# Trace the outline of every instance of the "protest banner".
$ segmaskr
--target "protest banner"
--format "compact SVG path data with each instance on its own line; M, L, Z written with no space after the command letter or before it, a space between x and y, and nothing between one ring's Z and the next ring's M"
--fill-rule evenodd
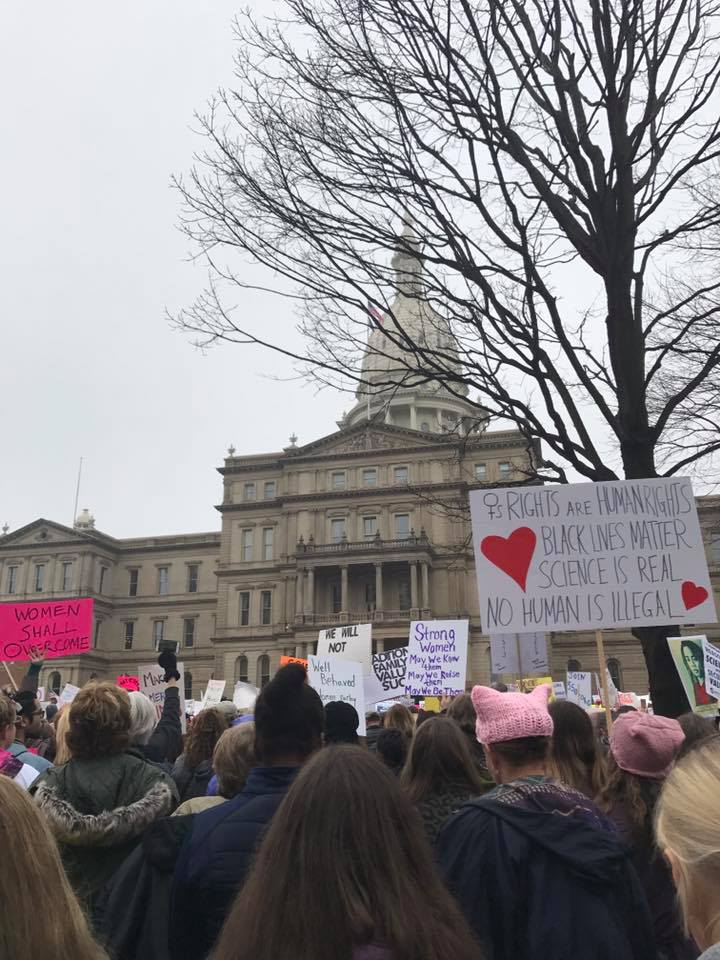
M405 680L407 668L407 646L403 646L371 655L371 672L364 680L365 692L365 701L368 706L387 699L391 696L405 694Z
M208 682L204 696L203 696L201 709L205 709L213 707L221 702L225 690L226 680L209 679Z
M317 657L338 657L360 663L364 676L370 676L372 669L371 661L372 651L372 624L360 624L358 625L345 625L321 630L318 637L317 652Z
M556 700L563 700L567 699L565 684L561 681L557 681L552 684L553 689L553 693Z
M427 712L431 712L439 714L441 711L441 706L440 699L436 697L426 697L422 703L422 708Z
M702 716L715 716L718 712L718 704L716 698L712 696L706 684L706 647L707 641L704 635L668 638L669 648L692 711Z
M657 625L717 622L717 616L691 483L687 478L661 478L645 480L477 490L470 493L478 591L483 629L487 634L555 630L595 630Z
M0 661L28 661L34 656L40 656L46 659L78 655L89 651L92 647L93 615L93 599L79 599L24 603L0 603Z
M491 671L493 675L513 675L521 677L528 675L546 675L550 668L545 634L541 632L520 634L490 634L491 660Z
M139 680L137 677L130 675L119 675L116 679L116 684L129 692L137 691L140 689Z
M307 670L308 663L307 659L292 656L282 655L280 658L280 667L287 665L291 663L296 663L301 665Z
M72 703L72 702L81 689L73 684L67 683L63 689L59 697L58 702L59 707Z
M365 706L362 664L336 656L309 656L308 661L308 683L317 691L324 705L331 702L340 701L350 703L357 711L360 722L357 732L359 736L366 736Z
M405 693L410 696L447 696L465 692L467 665L468 620L429 620L411 622L410 627L405 684Z
M260 691L256 686L244 681L236 681L233 693L233 703L238 710L250 711L254 708L255 702Z
M140 692L144 693L153 703L156 709L158 721L161 717L165 699L165 693L167 686L165 679L165 669L154 663L138 667L138 672ZM180 713L182 732L186 733L186 709L184 687L184 664L177 662L177 669L180 674L178 685L180 701Z
M519 649L517 640L518 635L514 633L508 634L490 634L491 672L493 676L516 676L520 675L519 662Z
M586 710L593 705L592 690L592 674L589 672L567 672L566 679L567 700L576 704Z

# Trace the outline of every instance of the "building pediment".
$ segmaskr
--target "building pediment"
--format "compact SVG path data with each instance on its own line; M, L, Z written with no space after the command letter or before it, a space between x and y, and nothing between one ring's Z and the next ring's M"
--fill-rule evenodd
M341 430L311 443L286 450L286 455L299 458L310 456L325 456L379 450L412 449L435 447L458 440L448 435L427 434L423 432L377 423L368 425L362 424Z
M87 532L76 530L58 523L41 518L3 536L0 536L0 548L24 546L42 547L43 544L54 544L75 542L80 543L87 542L88 539L97 539L97 533L93 531L94 536L88 536Z

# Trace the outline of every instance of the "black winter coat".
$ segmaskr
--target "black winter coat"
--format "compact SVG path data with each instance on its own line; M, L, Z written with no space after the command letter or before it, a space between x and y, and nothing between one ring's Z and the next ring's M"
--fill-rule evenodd
M173 764L180 755L183 749L179 691L177 687L168 687L166 691L162 714L147 744L134 746L135 750L143 755L146 760L159 765Z
M299 767L256 767L250 771L244 790L230 801L193 817L192 833L185 842L179 859L172 894L170 930L170 947L173 960L200 960L209 954L221 930L232 903L246 876L253 856L265 830L288 790Z
M649 911L626 848L615 834L592 823L588 814L593 805L578 794L577 800L553 793L551 785L539 791L530 809L518 807L490 795L468 803L442 829L436 845L440 867L470 926L485 949L486 960L576 960L656 960Z
M172 776L178 789L181 803L193 799L206 796L209 783L213 775L212 760L203 761L193 768L188 767L183 754L176 760L172 770Z

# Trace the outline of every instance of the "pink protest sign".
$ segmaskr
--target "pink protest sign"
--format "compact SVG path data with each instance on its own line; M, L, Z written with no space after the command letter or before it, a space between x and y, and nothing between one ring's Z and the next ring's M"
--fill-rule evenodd
M93 599L79 599L51 602L23 603L0 603L0 661L27 661L33 656L41 656L47 659L81 654L90 650L92 645Z

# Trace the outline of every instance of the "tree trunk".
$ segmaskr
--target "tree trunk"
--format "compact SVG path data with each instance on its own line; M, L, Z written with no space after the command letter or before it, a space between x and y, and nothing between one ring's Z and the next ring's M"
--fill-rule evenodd
M649 627L635 628L632 632L641 644L648 672L650 692L655 713L665 716L675 718L687 712L691 709L668 646L667 636L679 636L679 628L670 626Z

